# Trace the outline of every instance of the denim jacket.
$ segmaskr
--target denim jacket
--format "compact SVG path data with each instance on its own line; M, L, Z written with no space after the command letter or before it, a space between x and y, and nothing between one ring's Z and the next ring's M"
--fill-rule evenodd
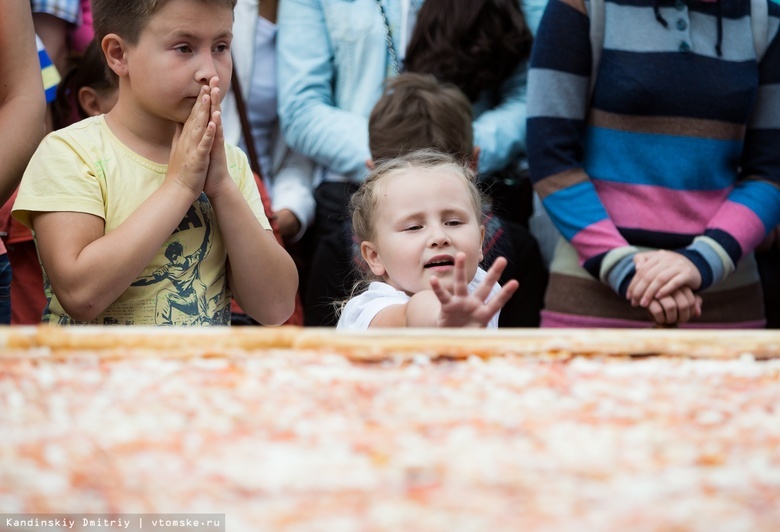
M370 158L368 138L368 116L381 95L390 60L386 39L386 31L375 0L282 0L278 20L279 115L286 140L293 148L310 157L333 173L355 181L361 181L366 175L365 161ZM501 88L501 101L493 106L481 99L475 105L474 138L480 149L479 170L486 173L502 169L523 155L525 148L525 92L527 65L523 64ZM545 0L530 0L524 10L529 12L529 26L534 29ZM390 26L398 27L400 21L392 19L399 10L387 9Z

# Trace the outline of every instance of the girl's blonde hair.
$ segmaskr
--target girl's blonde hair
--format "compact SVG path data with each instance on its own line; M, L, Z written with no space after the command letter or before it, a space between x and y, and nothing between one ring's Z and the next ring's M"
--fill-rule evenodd
M375 234L375 215L379 204L380 192L387 178L401 171L446 169L461 177L466 185L471 197L472 205L478 220L482 217L484 199L475 183L475 174L467 165L460 162L452 156L433 149L424 149L415 151L390 159L379 162L370 172L367 178L352 196L350 202L350 209L354 236L358 242L373 241ZM415 192L409 191L410 195Z
M364 241L373 241L376 233L375 223L382 190L388 178L400 172L419 170L448 170L462 178L467 187L477 220L481 220L483 215L484 198L475 183L475 174L468 165L460 162L452 156L433 149L425 149L411 152L407 154L380 162L371 170L367 178L352 196L350 202L350 208L354 236L359 246ZM355 283L347 300L335 302L338 314L348 300L365 290L370 282L380 280L366 267L362 267L358 273L359 280ZM410 189L409 194L415 194Z

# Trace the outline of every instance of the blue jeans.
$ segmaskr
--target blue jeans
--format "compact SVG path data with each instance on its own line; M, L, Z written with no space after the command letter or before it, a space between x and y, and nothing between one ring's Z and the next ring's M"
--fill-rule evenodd
M0 255L0 325L10 325L11 321L11 290L10 286L12 277L11 272L11 265L7 253Z

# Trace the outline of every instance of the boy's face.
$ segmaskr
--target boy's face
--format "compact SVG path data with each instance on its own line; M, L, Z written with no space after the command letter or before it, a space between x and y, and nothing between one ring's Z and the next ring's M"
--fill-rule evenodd
M364 253L374 274L382 277L388 284L411 295L430 288L430 278L436 275L447 289L452 290L454 279L454 259L457 252L465 252L467 279L473 279L482 256L483 229L475 211L468 188L462 177L447 168L402 170L388 177L378 190L379 204L375 217L375 240Z
M126 55L131 100L141 113L148 113L175 122L185 122L197 99L201 86L208 85L210 79L216 75L219 79L220 93L224 95L229 83L232 70L230 47L232 36L233 13L232 9L194 0L169 0L151 19L141 33L137 45L128 47Z

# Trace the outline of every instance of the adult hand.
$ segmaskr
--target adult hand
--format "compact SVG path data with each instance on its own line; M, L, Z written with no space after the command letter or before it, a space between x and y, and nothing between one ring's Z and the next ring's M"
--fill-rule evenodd
M626 294L632 305L647 308L653 300L660 300L687 286L692 290L698 289L701 285L702 281L700 272L692 262L681 254L672 251L662 250L637 253L634 258L636 273L629 286Z
M658 325L677 325L686 323L692 319L701 316L702 298L694 293L690 288L686 286L665 297L651 301L647 308L653 319Z

